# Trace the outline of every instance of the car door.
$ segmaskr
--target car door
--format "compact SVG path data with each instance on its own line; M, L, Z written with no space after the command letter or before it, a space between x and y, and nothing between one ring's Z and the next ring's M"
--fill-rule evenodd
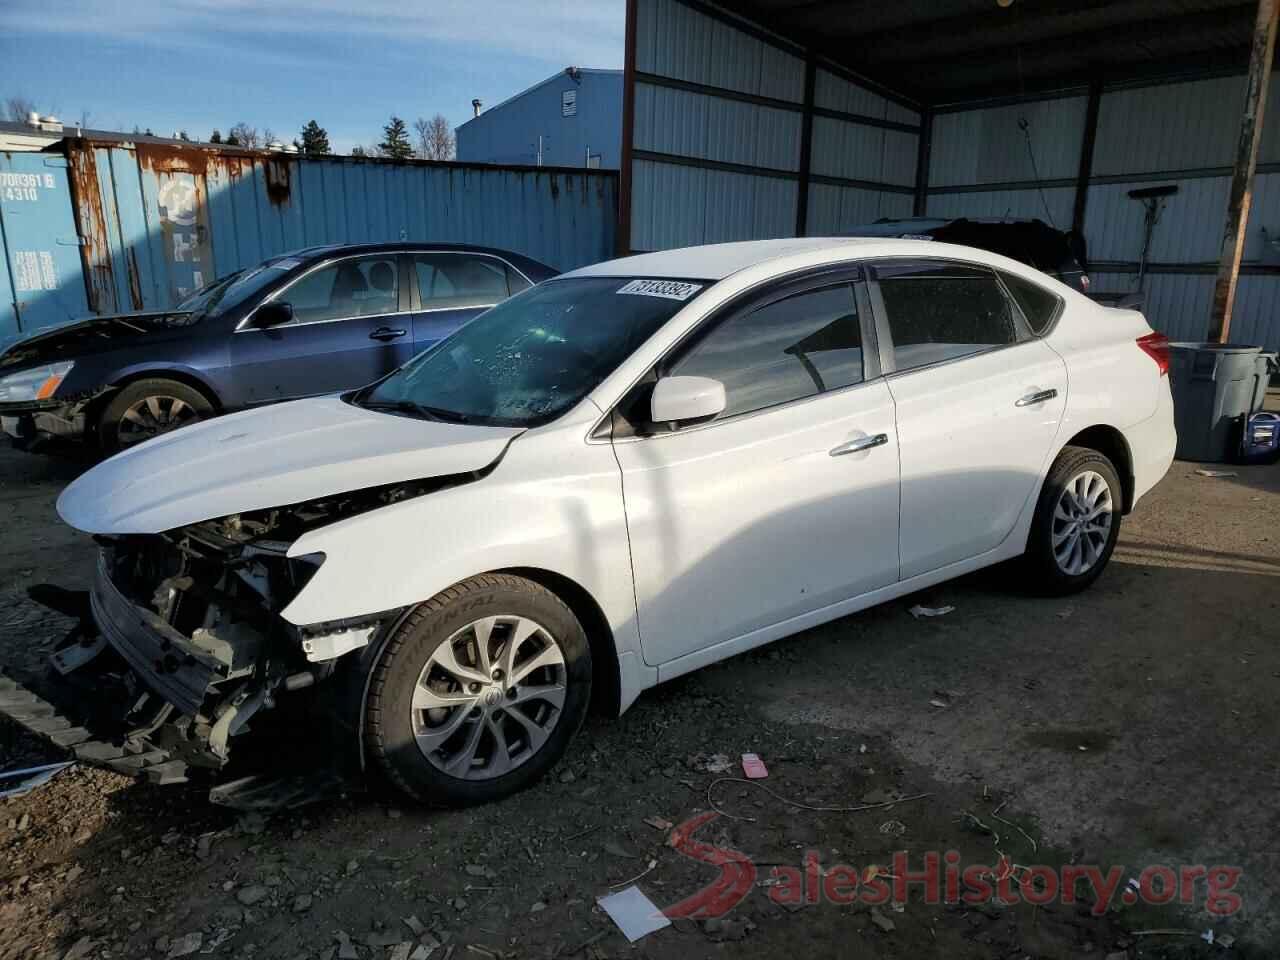
M891 396L880 374L874 348L864 350L868 312L856 275L846 274L792 284L709 320L653 374L714 377L725 385L727 408L712 420L671 429L643 426L651 384L638 386L614 418L613 443L621 470L643 654L650 664L667 664L683 657L711 659L772 638L759 631L893 582L897 579L898 465ZM732 642L737 644L709 654L711 648Z
M492 255L459 251L428 251L413 254L414 277L413 288L413 339L415 352L425 349L483 311L533 284L526 277L505 261Z
M901 467L901 577L907 579L992 551L1009 535L1042 476L1066 404L1067 378L1064 361L1045 343L1034 336L993 271L984 267L939 260L875 263L872 301L877 310L881 357L895 404Z
M402 281L406 260L397 252L338 258L316 266L268 298L289 303L294 314L289 322L272 326L256 325L252 314L241 323L231 338L232 371L249 405L353 389L379 378L412 357L411 317L408 285Z

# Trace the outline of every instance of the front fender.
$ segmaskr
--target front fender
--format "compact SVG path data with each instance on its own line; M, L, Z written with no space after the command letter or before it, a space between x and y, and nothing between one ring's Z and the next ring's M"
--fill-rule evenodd
M140 361L123 366L115 370L109 377L109 386L113 388L135 380L150 377L174 379L194 382L207 394L213 397L221 404L221 391L203 369L184 363L153 361Z
M620 473L610 445L584 442L580 429L573 440L563 431L527 434L512 444L503 460L488 477L346 519L303 535L290 547L290 556L324 553L325 559L314 576L280 615L297 626L368 615L421 603L455 583L484 572L515 568L536 568L573 580L592 596L609 622L619 657L640 650Z

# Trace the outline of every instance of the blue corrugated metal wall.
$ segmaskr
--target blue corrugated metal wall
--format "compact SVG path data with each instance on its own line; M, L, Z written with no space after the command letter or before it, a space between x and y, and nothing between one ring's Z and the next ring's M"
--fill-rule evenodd
M199 284L290 249L327 243L412 241L476 243L511 250L565 270L611 257L615 240L617 175L606 171L518 168L454 164L400 163L344 158L315 159L140 143L104 145L71 140L67 143L92 307L99 313L132 309L166 309Z
M457 159L464 162L511 164L534 164L537 160L538 137L542 136L543 164L584 168L588 151L597 158L596 167L616 170L620 165L622 118L622 71L585 69L577 71L577 80L564 70L456 127ZM572 115L566 115L563 97L571 92L575 99Z

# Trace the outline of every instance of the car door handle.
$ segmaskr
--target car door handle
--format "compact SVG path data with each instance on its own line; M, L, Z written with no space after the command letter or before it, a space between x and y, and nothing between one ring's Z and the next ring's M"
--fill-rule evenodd
M395 339L406 335L407 331L404 329L395 329L383 326L376 329L369 334L370 339L374 339L384 341Z
M866 450L889 443L887 434L882 433L876 435L857 438L838 445L829 451L830 456L835 457Z
M1058 393L1057 389L1047 389L1029 394L1017 400L1015 405L1018 407L1024 407L1042 403L1057 397Z

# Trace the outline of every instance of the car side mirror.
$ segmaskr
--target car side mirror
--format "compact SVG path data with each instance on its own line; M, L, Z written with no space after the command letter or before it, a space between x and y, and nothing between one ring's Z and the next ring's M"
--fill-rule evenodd
M697 376L671 376L659 379L654 387L651 398L651 420L655 423L672 423L707 419L723 412L726 407L726 397L724 385L718 380Z
M293 310L290 303L282 301L268 301L260 306L252 315L252 326L259 328L267 328L281 325L289 322L294 318Z

